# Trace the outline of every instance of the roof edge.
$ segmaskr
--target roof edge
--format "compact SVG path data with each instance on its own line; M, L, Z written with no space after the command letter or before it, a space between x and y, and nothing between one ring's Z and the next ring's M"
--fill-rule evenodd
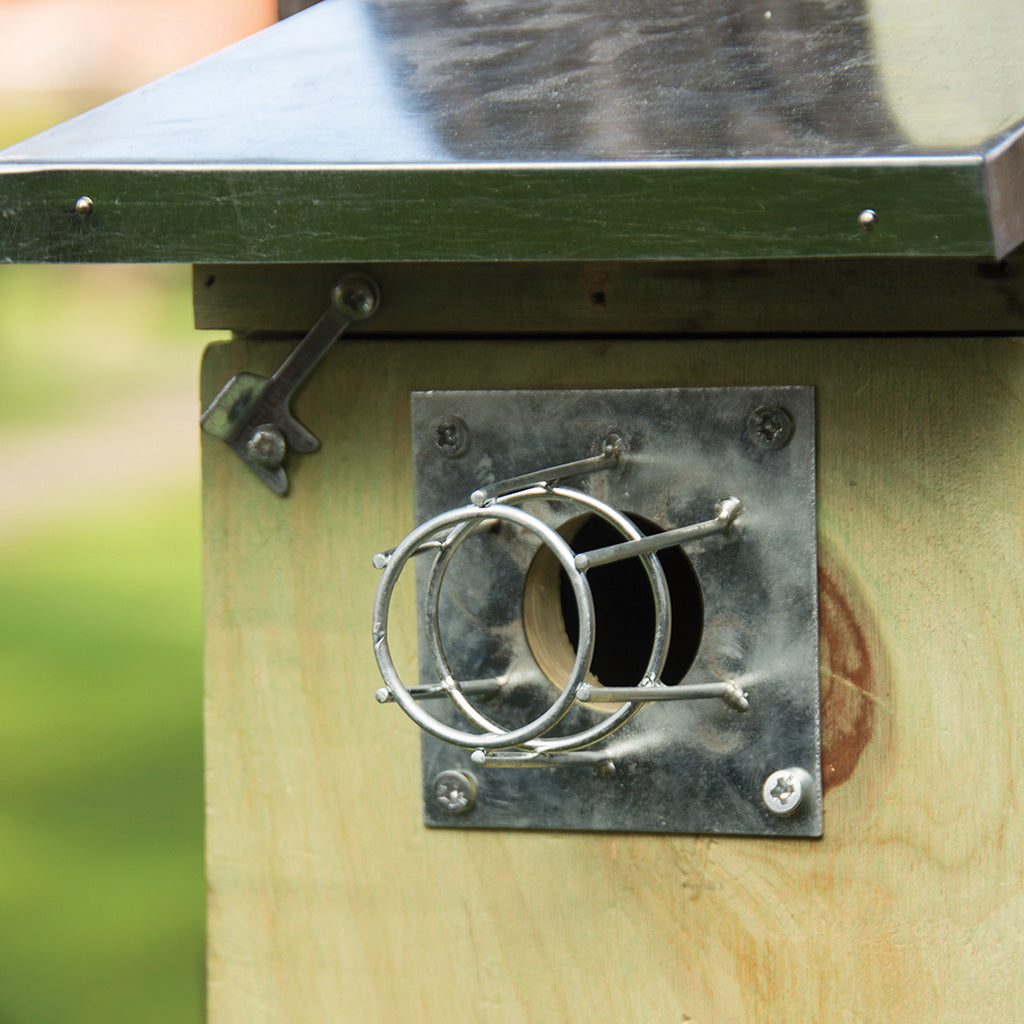
M884 165L708 166L499 168L491 167L266 171L262 168L48 170L0 176L0 262L149 262L220 263L512 261L537 260L683 260L892 256L992 256L992 235L981 159L927 166L915 161Z
M984 163L985 182L995 257L1001 260L1024 242L1024 123L1021 123L993 148L985 154Z

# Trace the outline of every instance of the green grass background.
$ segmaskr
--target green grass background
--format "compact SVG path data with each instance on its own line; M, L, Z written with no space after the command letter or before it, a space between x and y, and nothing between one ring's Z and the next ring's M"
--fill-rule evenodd
M4 795L0 819L0 1022L186 1022L202 1020L203 905L200 617L198 603L198 534L194 504L186 490L178 488L128 501L119 508L75 514L72 520L0 548L0 675L3 679L0 742Z
M37 514L29 507L14 525L0 526L0 1024L191 1024L203 1020L204 900L202 814L200 544L197 424L187 421L176 436L153 438L154 446L185 445L196 457L173 460L174 471L126 481L107 494L78 494L57 484ZM4 472L4 459L37 430L59 431L55 444L87 460L117 460L117 450L90 449L90 423L128 397L193 387L204 337L192 330L188 268L0 267L0 502L26 502L24 483ZM62 118L67 110L42 107L6 119L0 107L0 145ZM124 422L125 438L146 424Z

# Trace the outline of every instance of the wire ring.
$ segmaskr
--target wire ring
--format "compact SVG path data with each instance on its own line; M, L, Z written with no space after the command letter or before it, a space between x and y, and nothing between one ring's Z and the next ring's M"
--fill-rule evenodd
M469 521L458 526L447 536L432 566L424 600L427 642L437 674L452 701L473 723L490 732L504 731L480 711L458 689L441 642L438 618L438 605L443 577L457 549L472 533L476 523ZM660 562L652 552L639 556L650 583L655 606L656 629L650 657L639 685L654 685L659 681L667 655L671 624L671 609L666 578ZM559 500L588 509L612 525L628 540L641 539L644 535L628 517L600 500L575 489L538 486L503 496L485 507L493 509L497 504L517 505L532 500ZM622 726L643 706L643 702L633 701L624 704L611 715L594 725L575 733L551 739L533 739L522 745L534 750L546 752L579 749L606 737Z
M485 507L472 505L447 511L429 519L409 533L391 554L378 586L374 605L372 630L375 654L380 672L396 703L427 733L456 746L485 749L501 749L518 746L546 732L561 720L574 703L577 691L589 672L594 648L594 608L591 590L584 574L576 569L574 551L559 534L536 517L512 506L493 504ZM565 689L543 714L519 729L486 733L471 733L448 726L427 713L410 694L398 675L389 648L387 632L391 598L403 568L424 542L446 529L485 519L499 519L513 523L535 534L552 552L568 576L577 605L579 620L579 636L575 661ZM436 559L444 558L446 544L459 532L454 528L442 544Z

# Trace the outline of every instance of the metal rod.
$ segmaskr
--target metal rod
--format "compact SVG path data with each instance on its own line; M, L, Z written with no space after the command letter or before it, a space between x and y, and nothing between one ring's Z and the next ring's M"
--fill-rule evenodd
M510 494L537 485L551 485L567 478L588 474L616 466L625 447L623 439L613 433L602 441L602 451L599 455L546 468L496 482L476 490L471 495L471 501L476 505L481 507L501 496Z
M395 548L373 554L372 563L375 569L382 570L387 567L394 553ZM411 557L414 557L426 551L439 549L444 546L444 541L440 540L431 540L421 543L413 553Z
M456 683L456 689L467 696L492 696L499 693L506 681L499 679L492 680L475 680ZM445 697L449 695L450 690L441 683L407 687L409 693L415 700L427 700ZM394 702L394 697L386 687L380 687L375 694L376 700L381 704Z
M739 498L731 497L719 502L717 518L703 522L652 535L639 540L623 542L575 555L575 565L578 571L585 572L592 568L696 540L728 530L743 507Z
M450 535L438 540L431 539L423 542L412 552L411 557L415 557L427 551L440 549L446 546L450 539ZM387 567L396 549L392 548L375 554L372 559L372 563L375 568L382 570ZM467 532L466 536L489 531L500 521L496 519L486 519L476 524Z
M749 704L743 692L738 685L732 682L721 682L672 686L620 687L595 687L586 683L582 684L577 691L577 698L580 702L595 703L630 701L636 702L689 700L719 698L738 710L749 711Z
M603 766L610 774L614 772L614 763L606 751L595 751L583 750L546 753L542 751L485 751L481 749L473 752L471 759L474 764L483 767L572 767Z

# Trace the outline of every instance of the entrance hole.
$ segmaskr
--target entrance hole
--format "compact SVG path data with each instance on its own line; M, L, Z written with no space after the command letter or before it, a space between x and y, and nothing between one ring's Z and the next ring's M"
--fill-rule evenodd
M650 657L655 631L655 608L650 583L640 559L633 558L592 569L587 573L595 605L595 647L589 680L600 685L636 685L641 679ZM541 669L555 685L563 686L571 671L579 636L578 613L569 580L547 547L539 549L528 572L524 592L523 616L528 642ZM682 548L676 545L656 553L667 579L672 626L662 682L676 686L685 676L697 654L703 630L703 599L696 572ZM621 532L596 515L587 514L566 522L559 531L578 553L622 542ZM632 513L629 517L645 536L663 532L657 524Z

